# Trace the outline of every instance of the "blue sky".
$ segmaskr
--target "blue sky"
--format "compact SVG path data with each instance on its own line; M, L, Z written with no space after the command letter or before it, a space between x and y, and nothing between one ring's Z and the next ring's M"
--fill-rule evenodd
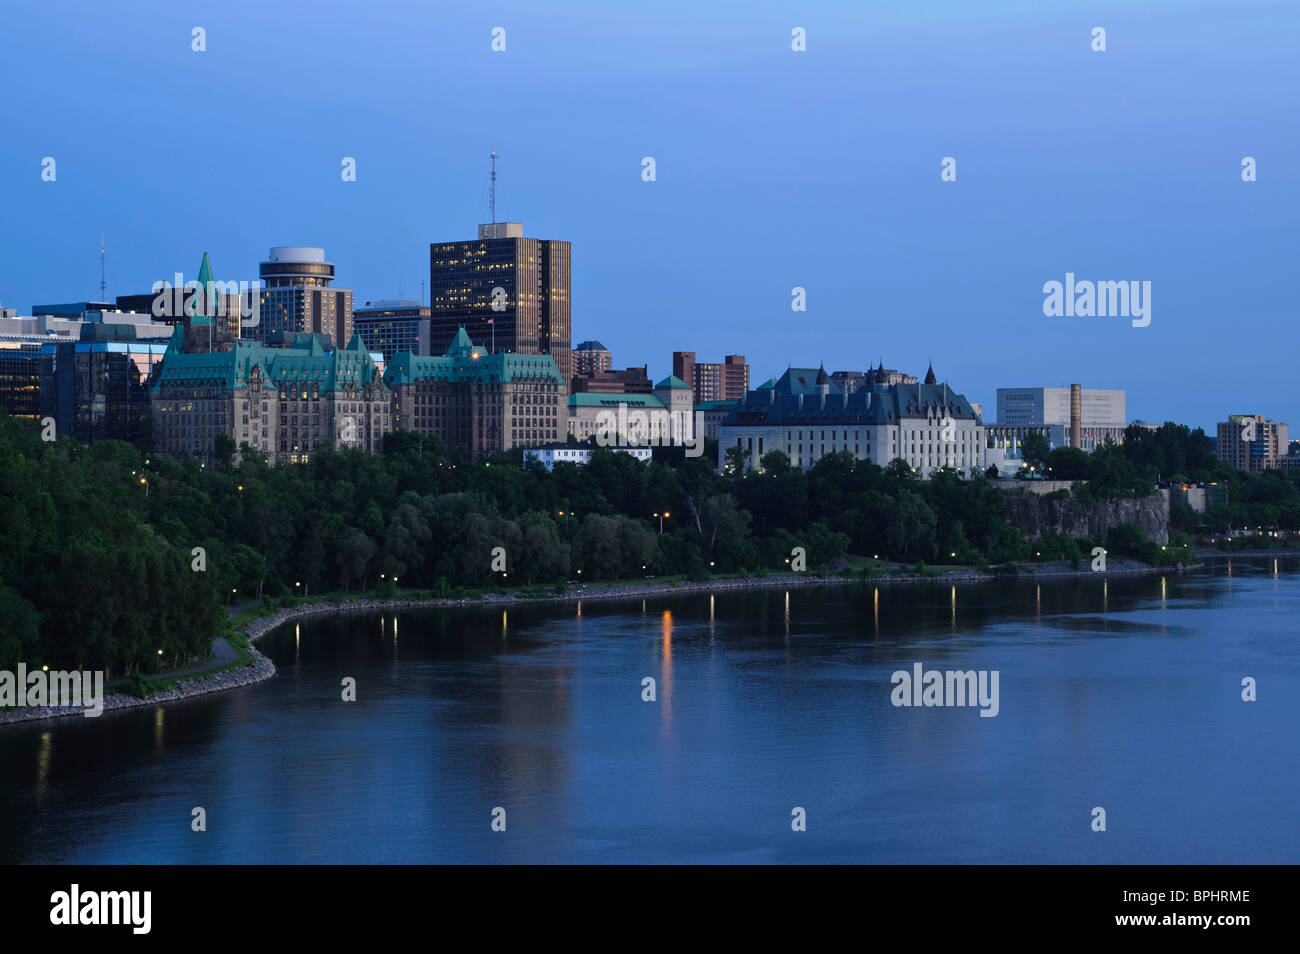
M996 387L1070 384L1128 389L1128 417L1211 425L1229 412L1259 411L1296 427L1296 211L1300 206L1300 6L1292 2L822 2L486 3L392 2L50 3L7 0L0 72L0 302L25 314L34 303L98 297L98 232L107 232L109 295L141 292L180 269L190 278L207 250L219 279L252 281L270 245L321 245L358 300L419 295L430 242L469 237L487 216L488 152L499 152L498 217L522 221L528 234L573 242L574 342L595 336L613 350L616 366L648 364L655 378L668 373L671 350L748 355L755 384L793 364L859 369L876 362L922 374L927 364L992 415ZM1152 324L1138 329L1122 318L1045 318L1042 285L1069 272L1081 279L1151 281ZM1258 182L1241 182L1242 157L1257 159ZM940 181L940 160L957 159L957 182ZM807 312L791 312L792 287L807 289ZM357 182L341 181L342 157L356 157ZM641 181L641 157L656 158L657 181ZM790 50L793 27L807 30L807 52ZM1107 52L1091 51L1094 26L1107 29ZM57 181L41 182L43 157L56 158ZM207 52L191 51L193 27L206 29ZM490 50L494 26L506 28L506 52Z

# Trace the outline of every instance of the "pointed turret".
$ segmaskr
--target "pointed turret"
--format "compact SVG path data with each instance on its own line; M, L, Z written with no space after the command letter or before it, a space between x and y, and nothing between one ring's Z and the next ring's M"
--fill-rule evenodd
M448 349L447 354L452 355L464 352L471 352L476 349L463 326L461 326Z
M928 369L924 382L927 385L933 385L937 383L937 380L931 363Z
M204 286L208 283L214 281L213 273L209 256L206 250L203 254L201 265L198 275L198 282Z

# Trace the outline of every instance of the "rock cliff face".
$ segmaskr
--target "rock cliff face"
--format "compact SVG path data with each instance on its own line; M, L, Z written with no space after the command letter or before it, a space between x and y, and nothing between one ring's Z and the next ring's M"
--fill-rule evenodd
M1031 493L1009 493L1006 497L1007 522L1022 529L1030 540L1036 540L1046 533L1083 536L1102 543L1111 529L1123 523L1134 523L1152 540L1161 545L1168 544L1168 512L1164 498L1158 494L1143 498L1125 498L1097 501L1083 501L1076 499L1047 499Z

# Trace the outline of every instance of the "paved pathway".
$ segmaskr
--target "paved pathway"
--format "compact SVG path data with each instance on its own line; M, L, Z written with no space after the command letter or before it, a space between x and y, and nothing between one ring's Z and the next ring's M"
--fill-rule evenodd
M170 670L157 674L148 674L151 678L160 679L170 679L176 677L203 673L221 667L237 660L240 653L223 637L215 637L212 646L214 656L211 660L178 670ZM121 687L127 680L121 679L108 684L106 688Z

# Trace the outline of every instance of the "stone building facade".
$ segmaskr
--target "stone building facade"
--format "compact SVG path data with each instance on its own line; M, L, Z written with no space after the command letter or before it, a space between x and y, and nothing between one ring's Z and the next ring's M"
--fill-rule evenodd
M384 379L393 392L393 427L441 437L451 450L461 447L474 462L499 451L557 442L567 430L567 383L550 354L493 353L473 342L461 326L445 355L423 357L407 353L398 354L387 366Z
M194 456L207 467L215 463L215 438L218 433L231 438L240 454L244 444L271 462L307 463L315 450L326 443L381 453L384 434L392 429L392 395L359 336L354 335L346 348L335 348L330 335L300 334L287 347L272 347L237 339L224 351L195 351L192 347L204 337L193 328L177 327L152 387L155 449L178 457Z
M923 478L941 468L953 468L966 477L974 470L984 471L985 435L981 418L964 396L935 380L932 368L924 384L874 384L850 393L834 384L824 369L789 368L781 378L767 381L734 407L719 426L719 470L725 469L727 449L738 446L748 454L748 465L758 468L765 453L782 450L794 466L809 469L825 454L847 451L857 458L883 466L898 458L904 461Z

